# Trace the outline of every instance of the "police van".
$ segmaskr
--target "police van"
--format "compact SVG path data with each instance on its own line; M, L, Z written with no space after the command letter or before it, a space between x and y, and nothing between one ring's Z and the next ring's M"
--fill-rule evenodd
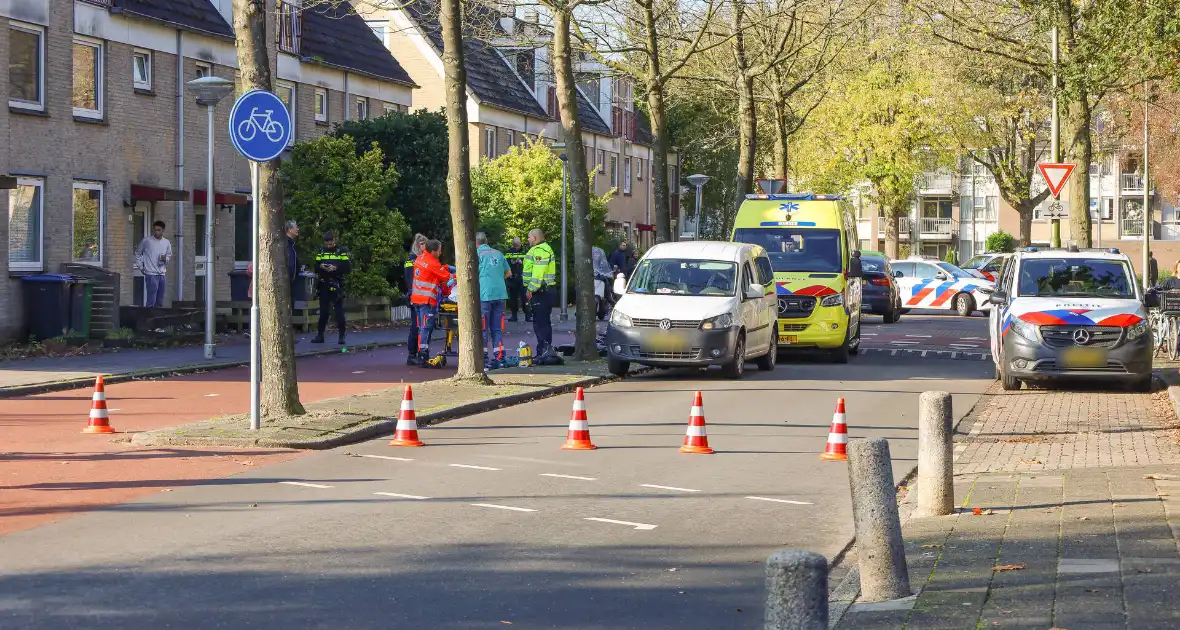
M1024 381L1048 381L1065 378L1082 378L1105 382L1120 381L1142 391L1150 390L1152 374L1153 337L1146 310L1159 302L1155 293L1144 294L1136 282L1130 258L1116 249L1079 249L1072 246L1067 249L1028 248L1013 255L1005 262L989 299L994 306L989 319L992 356L996 367L996 376L1005 390L1018 390Z
M779 350L800 348L825 350L836 362L847 362L849 355L859 352L862 291L860 252L856 249L857 233L851 205L840 196L805 193L779 194L747 194L736 215L731 241L759 245L768 253L777 299L777 315L776 338Z

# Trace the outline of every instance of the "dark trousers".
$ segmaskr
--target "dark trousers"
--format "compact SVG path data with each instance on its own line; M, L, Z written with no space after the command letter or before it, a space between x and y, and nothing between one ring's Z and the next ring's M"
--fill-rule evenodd
M552 347L552 336L551 313L557 297L556 289L549 288L533 293L531 305L533 320L533 328L537 341L536 356L541 356Z
M324 336L328 323L330 311L334 309L336 325L340 339L344 339L346 323L344 305L344 298L343 291L338 288L324 287L319 290L319 308L318 331L320 337Z
M508 311L513 317L517 317L518 312L521 310L528 312L524 297L523 281L514 277L508 280L507 286L509 294L508 305Z
M410 311L410 324L408 334L407 347L410 356L417 355L419 345L418 341L419 335L419 326L417 313L418 307L413 304L408 304Z

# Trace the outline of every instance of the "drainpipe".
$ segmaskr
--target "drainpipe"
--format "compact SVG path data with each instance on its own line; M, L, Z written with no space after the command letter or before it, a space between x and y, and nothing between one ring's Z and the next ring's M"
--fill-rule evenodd
M184 82L182 43L182 31L178 29L176 33L177 81L176 95L177 103L177 124L176 128L177 150L177 160L176 164L177 174L177 190L186 190L184 171ZM178 256L177 257L177 301L183 301L185 280L184 217L184 208L185 202L178 202L177 209L177 230L176 235Z
M349 72L344 72L344 120L347 121L351 120L351 96L349 86Z

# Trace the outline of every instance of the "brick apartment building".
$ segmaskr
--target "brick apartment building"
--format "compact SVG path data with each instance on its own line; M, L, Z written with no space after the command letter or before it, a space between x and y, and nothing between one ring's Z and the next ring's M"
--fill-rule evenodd
M0 112L0 136L6 148L0 155L0 208L7 217L0 225L0 341L16 339L24 325L21 275L68 271L95 278L95 327L101 331L117 325L117 306L141 303L142 283L133 269L133 251L155 220L164 220L176 255L168 271L168 301L202 301L206 266L204 221L206 211L207 115L183 83L209 74L235 81L236 65L230 0L10 0L0 3L5 28L0 33L0 60L6 60L10 79L0 83L0 96L9 106ZM274 90L287 103L295 122L294 140L305 140L328 131L332 123L410 109L415 84L361 18L340 8L272 3L269 29ZM228 271L246 266L250 249L249 167L228 142L227 119L236 91L215 109L215 288L218 299L229 299Z
M556 141L561 137L554 79L550 62L549 33L537 23L535 10L523 10L519 20L511 8L500 14L469 8L470 34L464 41L468 81L468 107L472 163L495 158L526 138ZM615 237L624 237L644 248L654 244L653 140L647 121L636 109L631 79L611 75L606 68L582 58L576 68L579 74L578 99L588 166L597 170L593 192L601 196L614 188L615 194L607 205L607 228ZM442 44L437 15L437 1L419 0L400 9L378 10L357 6L419 87L415 94L415 106L433 110L444 107ZM669 154L669 172L674 234L679 213L679 169L677 152Z
M960 169L926 173L916 187L910 216L902 218L900 237L901 243L918 243L913 253L943 258L949 249L956 249L961 262L984 250L987 237L1001 230L1017 237L1019 233L1019 214L1000 197L997 184L986 168L965 158ZM1138 267L1141 260L1144 223L1143 204L1142 148L1126 145L1090 166L1090 206L1093 223L1092 238L1095 246L1115 247L1128 254ZM1177 199L1153 191L1150 196L1152 228L1150 248L1161 269L1171 269L1180 258L1180 206ZM878 209L868 201L867 192L862 191L856 201L861 248L884 251L884 223ZM1033 245L1048 246L1051 236L1051 223L1045 215L1050 202L1050 197L1035 210L1031 233ZM1073 240L1067 219L1062 221L1061 236L1063 244ZM1061 195L1062 205L1069 206L1069 187ZM1034 181L1043 186L1038 174Z

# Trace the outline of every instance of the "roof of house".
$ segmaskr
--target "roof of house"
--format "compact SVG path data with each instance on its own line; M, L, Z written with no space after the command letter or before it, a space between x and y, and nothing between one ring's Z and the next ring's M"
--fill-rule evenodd
M580 115L583 131L603 135L611 135L611 131L608 124L604 121L596 108L580 90L577 90L578 104L578 110Z
M650 147L654 145L654 138L648 117L643 110L636 108L636 134L635 143Z
M487 43L465 34L464 41L465 64L468 87L480 101L487 105L544 119L551 119L545 111L496 49ZM402 5L407 14L418 26L435 51L441 55L443 48L437 0L417 0ZM490 28L498 30L496 20L485 20Z
M112 12L123 12L177 26L184 29L231 38L235 36L231 26L209 0L114 0Z
M300 54L313 61L354 71L394 82L416 86L411 78L360 15L351 10L351 5L325 2L304 7Z

